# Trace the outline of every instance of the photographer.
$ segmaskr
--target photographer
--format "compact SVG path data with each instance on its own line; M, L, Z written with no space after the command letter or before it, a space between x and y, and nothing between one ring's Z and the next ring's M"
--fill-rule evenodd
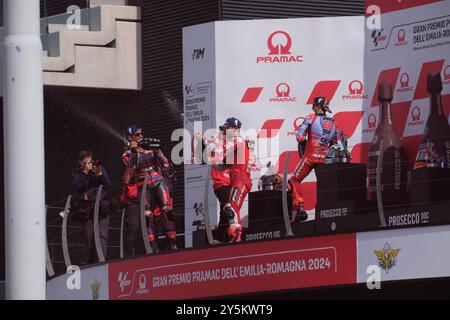
M97 258L94 239L94 221L93 223L95 201L100 184L104 186L111 184L107 173L100 161L93 161L93 154L89 151L81 151L78 156L79 166L72 171L72 183L75 189L76 194L73 198L73 203L72 208L74 211L74 218L81 222L85 231L87 252L86 258L87 264L97 262ZM106 257L107 245L110 207L105 189L104 188L101 197L99 221L99 230L102 250Z
M142 243L139 234L139 201L142 188L145 177L148 176L146 192L146 214L149 218L148 233L150 244L154 253L159 252L157 240L154 234L155 217L158 215L162 218L164 232L166 233L167 247L171 250L177 250L176 239L175 219L172 210L172 198L167 181L164 177L170 169L169 163L160 149L160 143L158 139L143 138L142 129L135 125L133 125L128 128L129 149L123 155L123 161L126 168L123 178L125 196L121 196L127 203L127 254L131 256L133 248L139 248L139 242Z

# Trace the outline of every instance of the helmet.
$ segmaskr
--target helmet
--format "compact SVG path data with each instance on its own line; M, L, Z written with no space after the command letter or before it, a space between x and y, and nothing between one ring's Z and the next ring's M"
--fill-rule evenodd
M130 125L127 129L127 133L130 137L131 136L139 132L143 133L141 132L143 131L137 124L134 124Z
M236 128L240 129L242 124L241 123L237 118L232 117L227 119L226 120L224 124L220 126L221 129L232 128Z
M313 103L313 107L316 106L320 106L324 113L328 112L332 113L332 112L329 108L329 100L325 97L315 97Z

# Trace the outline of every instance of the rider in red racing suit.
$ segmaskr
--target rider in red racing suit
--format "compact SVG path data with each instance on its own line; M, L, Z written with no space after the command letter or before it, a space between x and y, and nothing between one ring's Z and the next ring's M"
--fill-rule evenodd
M216 192L222 186L226 186L227 180L227 176L229 176L229 182L230 190L227 196L227 200L221 211L225 216L228 223L228 228L227 232L231 242L241 242L242 228L240 220L240 211L247 193L251 190L252 186L249 169L250 152L248 142L243 138L239 136L239 130L241 127L241 123L238 119L230 118L220 128L219 135L207 143L206 148L213 163L213 169L211 174L215 187Z
M304 210L304 200L301 194L300 185L302 181L311 171L317 164L325 163L325 157L330 146L337 143L337 136L338 130L334 118L326 116L326 112L330 112L328 99L324 97L315 97L313 104L314 113L307 116L300 127L297 133L297 140L299 144L299 150L301 158L292 176L289 181L289 188L292 192L292 208L293 212L292 221L303 221L307 219L307 214ZM297 211L299 215L297 218Z
M136 184L137 192L137 197L139 199L145 177L148 176L146 191L146 214L150 221L148 226L149 238L152 249L155 253L159 251L153 229L155 216L160 216L154 213L160 213L162 219L168 245L170 250L177 250L176 237L175 220L172 210L172 200L170 194L169 189L164 180L163 173L169 169L169 163L167 159L159 148L159 141L155 139L142 139L138 146L134 145L124 154L123 159L126 166L129 177L130 185Z

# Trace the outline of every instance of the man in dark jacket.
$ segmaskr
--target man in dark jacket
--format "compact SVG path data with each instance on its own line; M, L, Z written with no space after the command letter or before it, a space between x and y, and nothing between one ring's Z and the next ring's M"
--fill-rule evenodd
M97 262L97 257L94 238L94 209L95 201L99 186L102 185L105 187L110 184L110 180L106 171L99 161L94 162L92 152L88 151L81 151L78 156L79 166L72 171L72 183L75 189L75 193L74 198L78 205L74 213L74 217L81 221L85 232L87 252L86 259L88 264ZM109 225L109 207L105 204L107 195L104 188L101 197L101 202L99 220L99 231L103 253L106 257Z

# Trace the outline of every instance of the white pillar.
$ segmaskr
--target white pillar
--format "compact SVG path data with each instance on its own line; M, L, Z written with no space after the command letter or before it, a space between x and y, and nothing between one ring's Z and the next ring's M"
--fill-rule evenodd
M4 0L5 35L3 52L4 118L5 190L6 273L6 299L46 299L45 251L46 239L44 160L43 94L42 69L42 47L40 39L40 23L39 0Z

